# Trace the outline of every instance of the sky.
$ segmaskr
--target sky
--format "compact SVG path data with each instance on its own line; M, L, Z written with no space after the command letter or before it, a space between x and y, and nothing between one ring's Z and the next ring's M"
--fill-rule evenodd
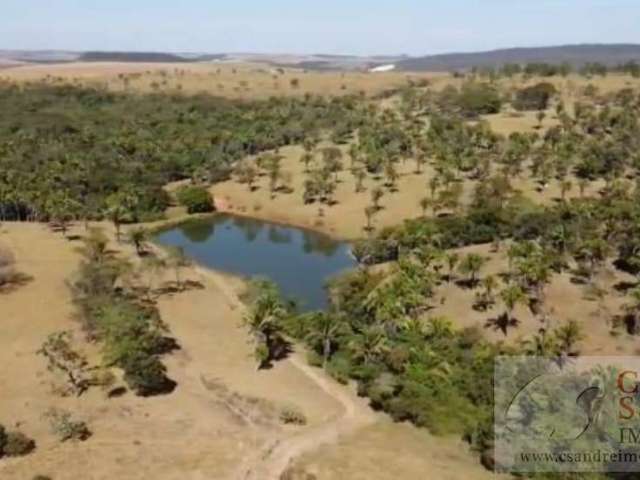
M186 52L232 52L366 54L401 54L421 55L459 51L477 51L515 46L538 46L580 43L640 43L640 0L271 0L0 0L0 49L41 49Z

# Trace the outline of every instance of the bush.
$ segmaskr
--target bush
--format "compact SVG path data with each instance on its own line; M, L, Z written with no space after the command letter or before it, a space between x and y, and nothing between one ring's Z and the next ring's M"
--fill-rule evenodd
M6 434L6 438L2 453L7 456L12 457L23 456L32 452L35 448L35 441L18 431L13 431Z
M212 198L208 190L202 187L192 186L183 186L177 192L177 198L179 203L186 208L188 213L204 213L214 211L214 206Z
M166 368L156 356L146 354L143 352L138 352L126 359L122 366L125 372L124 379L131 388L135 391L137 395L146 396L169 393L174 390L176 383L166 376Z
M83 421L73 419L71 413L63 410L51 409L45 415L49 420L52 431L62 442L70 440L79 441L83 441L89 438L92 434L86 423Z
M544 82L522 89L517 92L512 106L517 110L521 111L530 110L546 110L550 100L556 93L556 89L553 84L547 82Z
M303 412L294 406L287 406L282 409L280 413L279 417L282 423L286 424L301 425L306 425L307 421L306 417Z
M463 115L469 117L474 117L480 115L498 113L500 110L502 101L499 94L495 88L487 84L479 83L467 83L462 88L456 102Z

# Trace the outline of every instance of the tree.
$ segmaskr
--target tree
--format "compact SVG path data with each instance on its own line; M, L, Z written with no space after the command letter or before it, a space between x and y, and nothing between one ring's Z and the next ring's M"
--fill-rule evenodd
M426 217L427 212L428 208L432 205L432 199L428 197L424 197L420 200L419 204L422 211L423 218L424 217Z
M121 225L129 213L128 204L124 195L120 194L114 194L106 199L107 207L106 214L113 224L116 231L116 238L118 242L120 241L121 231Z
M463 258L458 267L458 270L464 275L468 275L468 282L470 286L475 286L477 282L477 276L480 271L486 262L485 258L478 254L473 253L469 253Z
M371 198L373 206L374 207L376 211L380 210L380 201L384 195L384 191L379 187L375 187L371 192Z
M214 210L214 205L212 197L209 191L204 187L190 185L181 187L176 193L177 199L182 206L186 207L189 214L198 213L206 213Z
M170 267L174 269L176 280L176 285L179 290L183 290L183 284L181 280L181 272L183 268L189 267L192 263L190 259L186 254L184 248L180 246L169 247L168 251L169 255L168 256L167 263Z
M568 355L575 355L575 345L584 338L583 330L580 324L572 319L566 323L554 330L554 334L558 342L558 347L561 353Z
M255 297L251 302L247 311L243 318L244 324L249 330L254 339L256 357L259 369L264 368L269 365L278 352L284 341L282 335L282 322L289 313L279 294L276 286L268 281L256 281L252 287L256 290Z
M357 333L349 343L349 348L354 359L364 365L369 365L383 355L388 349L387 338L382 327L378 325L370 325L365 327L360 333Z
M333 350L333 346L339 337L344 333L346 325L341 317L335 314L325 312L321 312L313 316L313 320L309 324L311 329L308 333L306 339L319 350L322 352L323 362L323 367L325 370Z
M526 296L520 285L512 284L505 287L500 293L500 297L505 306L505 313L509 325L512 321L512 313L517 305L524 302L526 298Z
M362 168L356 168L353 172L355 179L356 183L355 184L355 192L358 193L362 192L364 190L363 183L366 177L366 173L364 169Z
M128 235L129 241L135 245L136 253L140 256L145 250L145 244L149 238L149 234L147 230L143 227L139 227L131 230Z
M563 202L565 201L567 192L571 190L572 186L572 182L569 180L564 180L560 182L560 184L561 198Z
M309 165L313 160L313 155L309 152L305 151L301 157L300 160L304 165L304 171L307 172L309 171Z
M88 364L85 357L72 348L71 342L72 338L71 332L66 331L54 333L49 335L46 340L38 351L38 353L46 358L48 363L47 367L50 371L62 373L67 379L69 386L74 393L79 396L87 390L90 384L90 377L88 371Z
M166 266L166 265L163 259L155 255L150 255L143 258L141 267L143 272L147 275L147 281L146 292L147 298L150 302L152 300L154 281L159 274Z
M460 257L458 253L455 252L451 252L446 254L446 259L448 270L448 281L451 281L453 279L453 275L455 268L459 261Z
M365 231L369 232L373 230L372 224L372 220L377 211L377 209L373 206L367 206L364 211L366 219Z

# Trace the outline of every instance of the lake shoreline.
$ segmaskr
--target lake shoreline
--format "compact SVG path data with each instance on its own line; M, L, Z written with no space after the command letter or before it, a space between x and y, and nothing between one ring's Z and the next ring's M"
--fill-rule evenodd
M245 286L255 277L264 277L276 283L285 298L293 300L302 311L313 311L327 308L330 299L325 287L331 278L357 266L358 262L354 257L349 242L340 241L324 233L305 228L239 215L229 212L217 212L217 214L184 219L162 224L153 229L152 241L154 246L163 250L171 246L183 248L186 255L192 259L196 265L230 279L234 279Z

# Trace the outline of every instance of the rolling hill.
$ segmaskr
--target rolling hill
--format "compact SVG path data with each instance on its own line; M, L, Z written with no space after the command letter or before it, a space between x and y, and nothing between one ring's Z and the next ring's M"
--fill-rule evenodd
M610 66L614 66L632 60L640 61L640 45L632 44L584 44L547 47L519 48L514 48L480 52L443 54L409 58L396 63L396 69L406 71L443 71L466 70L476 67L494 67L503 65L507 63L544 63L559 64L565 62L578 67L591 62L597 62Z

